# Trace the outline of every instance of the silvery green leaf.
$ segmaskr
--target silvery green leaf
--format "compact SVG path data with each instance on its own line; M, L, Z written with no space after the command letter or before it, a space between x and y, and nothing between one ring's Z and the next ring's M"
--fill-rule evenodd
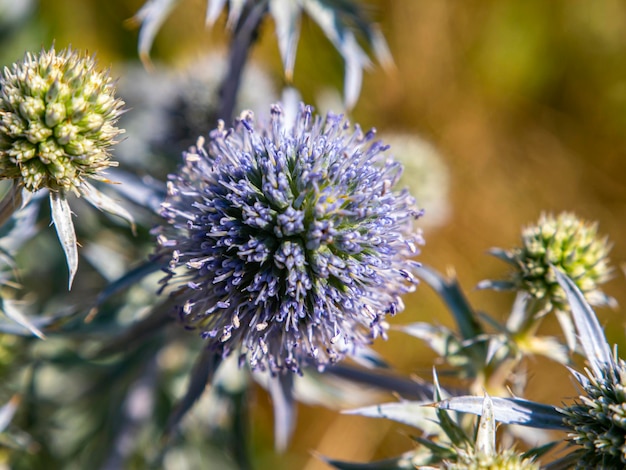
M379 389L393 392L405 398L419 400L430 398L433 394L433 386L424 381L414 378L410 379L393 373L387 370L377 371L373 369L363 369L344 363L332 365L326 368L324 373L333 375L356 383L368 385Z
M503 347L507 347L506 355L508 355L510 351L509 342L508 338L502 335L494 335L489 338L488 345L488 349L486 359L486 364L489 364L496 355L497 354L503 352L502 349Z
M235 27L239 21L245 5L246 0L229 0L229 10L227 22L227 27L231 29Z
M467 301L459 285L455 279L448 280L432 268L422 266L416 270L419 277L431 286L440 296L446 304L453 315L458 326L463 339L472 339L484 333L483 329L476 319L476 315Z
M227 1L228 0L208 0L207 3L206 15L205 20L205 24L210 27L214 25Z
M296 408L293 396L293 374L288 373L269 377L268 386L268 390L272 398L272 403L274 414L274 425L275 447L278 452L284 452L288 445L295 427Z
M346 62L346 68L344 86L344 93L346 105L349 108L353 107L360 92L362 77L362 69L370 65L370 62L365 53L359 45L354 34L345 24L340 17L338 10L333 5L317 0L302 0L302 6L309 16L316 22L340 53Z
M492 248L488 250L488 254L489 254L507 263L515 265L516 263L515 257L509 251L498 248Z
M75 275L78 268L78 258L77 241L72 220L72 213L64 193L54 192L50 192L51 215L59 239L64 250L69 271L69 280L68 287L70 290Z
M357 415L374 418L382 418L391 420L414 427L421 430L428 435L436 435L440 429L437 422L436 411L433 407L424 406L426 402L405 401L407 402L394 402L364 407L356 409L343 411L344 414Z
M139 265L126 273L122 276L105 287L97 296L94 307L91 310L88 317L93 317L97 312L100 306L112 296L121 291L130 287L145 277L164 268L157 260L150 260Z
M35 336L41 339L45 339L45 336L38 326L35 325L32 320L27 317L19 308L17 303L13 300L0 298L0 311L10 319L27 330Z
M558 309L554 311L555 315L559 323L564 336L565 340L567 346L570 351L575 351L577 342L576 337L576 328L572 319L569 312Z
M128 172L119 170L109 170L112 179L120 183L111 187L119 194L140 207L148 209L156 214L160 211L161 202L165 199L167 192L166 185L161 181L147 175L140 177Z
M132 20L140 24L140 28L138 42L138 50L141 60L146 64L150 63L149 55L155 36L169 14L179 0L148 0L134 16Z
M579 383L580 384L585 388L590 386L591 384L590 380L584 375L573 369L568 367L568 369Z
M368 347L364 346L359 346L350 356L353 361L363 367L368 368L377 368L384 369L389 368L388 363L383 359L381 355L372 349Z
M429 347L441 357L446 358L456 355L463 347L458 340L453 332L443 326L437 326L424 322L417 322L406 325L402 325L398 328L402 331L427 343Z
M603 377L606 372L615 370L616 366L611 350L596 315L576 285L564 274L557 269L555 269L557 280L562 288L565 292L571 308L571 314L577 330L580 343L585 355L591 366L596 377Z
M20 402L20 398L18 395L14 395L7 403L0 408L0 433L5 431L11 422L16 412Z
M559 363L564 364L569 363L570 359L567 348L556 338L552 337L542 337L534 336L532 337L526 338L522 345L520 345L520 349L525 352L545 356Z
M276 32L279 48L287 81L292 81L300 29L300 5L296 2L292 0L269 0L269 10L275 22Z
M137 232L136 231L134 220L131 214L115 200L103 193L87 182L82 182L80 189L80 193L87 201L100 210L121 217L130 223L133 233Z
M516 333L522 328L525 323L529 310L530 295L523 291L518 291L515 298L511 311L506 323L506 328L509 332Z
M496 455L496 423L494 415L493 404L491 399L488 395L484 395L482 411L479 423L476 438L475 451L483 455Z
M436 409L436 413L439 425L441 429L455 446L460 447L465 447L471 444L465 432L450 415L450 414L437 406ZM436 371L433 367L433 380L435 392L434 396L435 404L441 403L444 396L448 394L440 387Z
M517 398L501 398L496 397L492 398L495 420L509 424L517 424L546 429L564 430L568 428L563 424L563 417L555 407ZM463 396L461 397L454 397L440 401L436 405L439 409L449 410L480 415L482 411L483 400L481 397L469 396Z

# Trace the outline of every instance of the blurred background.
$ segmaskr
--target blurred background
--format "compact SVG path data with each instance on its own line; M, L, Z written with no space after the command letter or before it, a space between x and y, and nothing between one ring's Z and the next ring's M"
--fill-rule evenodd
M522 226L535 222L542 212L573 211L585 219L599 221L599 232L612 239L615 276L606 289L624 308L598 311L610 342L622 342L626 293L622 264L626 256L626 3L619 0L560 0L465 0L363 1L368 14L380 24L394 58L395 69L386 71L376 64L365 73L362 94L350 117L365 128L376 127L382 135L417 135L429 152L437 154L445 176L433 176L442 190L425 209L424 225L426 242L419 260L441 271L454 270L475 307L504 318L513 296L474 289L479 280L505 278L508 267L485 253L491 247L511 248L518 245ZM58 50L68 45L95 53L101 66L109 65L122 86L129 68L151 80L137 59L137 29L129 20L143 4L142 0L0 0L0 64L11 64L25 53L55 44ZM394 423L345 415L320 407L301 405L294 441L283 456L273 452L272 414L269 396L259 387L250 397L253 464L257 469L327 469L314 453L346 460L364 461L395 455L412 447L406 430ZM223 16L211 30L204 28L205 0L183 0L164 24L154 44L151 56L157 70L166 68L173 74L205 59L210 52L224 52L228 45ZM314 23L304 18L293 83L305 101L323 109L341 102L344 69L342 59ZM389 341L375 343L375 349L399 371L430 379L434 354L415 339L391 331ZM565 369L540 358L530 366L529 399L555 404L573 388ZM277 97L286 85L271 20L264 22L250 58L263 69ZM453 322L438 299L424 284L406 300L406 311L391 321L396 324L430 320L449 325ZM132 125L133 113L142 113L175 89L136 97L121 95L130 105L126 147L132 142L132 132L159 134L159 123ZM142 172L161 178L179 162L154 163L121 146L115 160L140 167ZM404 178L407 185L418 184L409 170ZM543 327L557 335L558 327L548 321Z

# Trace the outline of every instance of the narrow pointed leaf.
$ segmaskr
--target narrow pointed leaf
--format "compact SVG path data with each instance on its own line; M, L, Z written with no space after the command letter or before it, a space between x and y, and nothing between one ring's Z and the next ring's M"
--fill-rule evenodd
M567 429L563 422L563 417L554 406L541 404L517 398L500 398L492 397L494 415L496 420L508 424L519 424L544 429L550 429L563 430ZM482 413L483 402L483 398L471 396L465 396L461 397L453 397L436 403L438 408L447 410L451 410L479 415Z
M483 329L476 319L476 316L455 279L447 280L435 270L425 266L423 266L418 269L418 276L431 286L440 296L446 304L453 315L458 326L463 339L472 339L484 333Z
M95 207L102 211L103 211L120 217L130 223L133 234L136 234L136 229L133 217L126 209L113 199L100 191L88 183L83 183L81 186L81 195Z
M430 398L433 393L433 386L424 381L418 381L418 379L409 379L403 376L384 370L380 371L364 369L352 366L348 364L336 364L326 368L324 373L333 375L356 383L368 385L383 390L394 392L405 398L410 399L421 400Z
M292 0L270 0L269 5L270 12L275 22L276 34L285 73L288 81L292 80L300 31L300 23L301 9L300 5Z
M172 10L179 0L148 0L135 15L131 20L132 21L140 24L140 29L138 41L138 49L139 55L144 65L148 65L150 61L149 57L151 48L155 37L162 25Z
M0 408L0 433L4 432L11 422L18 408L20 401L21 401L19 395L14 395L7 403Z
M447 412L439 407L436 408L436 413L440 428L443 430L453 444L458 447L462 447L469 444L469 439L464 431L450 416ZM435 386L435 401L440 403L445 392L440 387L436 371L433 367L433 379Z
M476 444L475 449L477 453L490 456L492 455L496 455L496 424L493 407L492 399L486 394L483 401L483 406L478 428L476 439Z
M275 447L278 452L284 452L289 443L295 427L296 408L293 395L293 375L289 373L269 377L268 385L268 389L271 396L274 413L274 425Z
M228 0L208 0L207 5L205 21L206 26L213 26L218 18L227 1Z
M346 62L346 69L344 83L344 93L346 105L349 108L353 107L360 92L362 77L362 69L369 66L370 62L365 53L359 45L353 32L344 24L339 16L339 12L331 5L319 1L311 0L302 0L302 5L307 13L318 25L340 53Z
M67 200L63 193L55 192L50 192L51 215L59 239L64 250L69 271L69 279L68 288L71 289L73 280L78 268L78 258L77 241L72 220L72 213Z
M515 265L516 263L515 258L509 251L498 248L492 248L488 250L488 254L489 254L507 263Z
M10 319L19 325L25 328L35 336L41 339L45 339L45 335L19 308L15 302L9 299L0 299L0 310Z
M158 261L153 259L145 262L134 268L126 273L121 277L111 283L100 292L96 299L95 305L92 308L85 321L90 321L97 313L101 305L112 296L121 291L130 287L138 282L145 277L160 270L163 266Z
M235 27L240 20L246 1L247 0L229 0L229 10L227 22L227 28L232 29Z
M576 329L575 325L569 312L564 311L560 310L555 310L555 315L563 333L567 347L568 347L569 351L575 351L577 342L577 338Z
M611 350L597 317L576 285L565 275L557 269L554 269L559 283L565 292L571 307L571 314L578 332L579 340L586 357L592 368L596 377L603 377L607 370L613 371L616 366Z
M444 326L437 326L424 322L418 322L400 326L399 329L404 332L423 341L435 352L442 357L448 357L452 355L458 354L462 347L459 341L454 334Z
M387 42L379 26L375 24L370 25L371 32L369 36L374 54L379 63L387 70L395 69L395 64Z
M359 346L354 352L351 356L351 359L358 364L366 368L372 369L376 368L383 369L388 369L389 367L388 363L383 359L381 355L372 349L368 347L364 346Z
M343 411L344 414L364 416L374 418L382 418L391 420L417 428L429 435L437 434L439 427L436 421L436 411L431 407L426 407L424 402L419 402L407 401L405 402L393 402L364 407L356 409Z

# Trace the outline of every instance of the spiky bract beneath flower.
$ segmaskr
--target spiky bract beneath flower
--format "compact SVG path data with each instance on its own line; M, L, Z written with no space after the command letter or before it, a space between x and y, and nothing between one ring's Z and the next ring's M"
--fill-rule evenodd
M274 106L269 128L256 130L250 114L245 116L229 131L220 126L211 133L208 152L201 142L185 154L185 166L169 181L169 193L161 211L168 223L157 230L161 253L170 257L169 272L163 282L178 284L177 295L181 299L180 317L187 326L199 329L210 345L226 356L238 350L254 369L300 371L305 363L324 368L380 335L385 336L385 317L403 309L401 295L413 290L417 281L412 273L418 264L410 260L422 240L413 223L419 214L408 191L391 191L401 172L401 165L385 158L385 146L373 140L374 132L363 134L357 126L353 132L340 116L330 114L324 119L312 116L311 108L302 107L293 127L285 123L280 107Z
M537 224L524 229L522 235L522 247L509 252L510 260L517 268L513 275L513 282L518 290L522 290L558 309L565 309L567 304L564 292L558 285L552 266L556 267L573 280L592 305L599 305L609 303L611 299L600 290L600 285L610 279L611 273L608 256L611 247L606 238L600 238L597 233L597 224L584 221L570 213L562 213L555 217L551 215L542 215Z
M445 468L449 470L539 470L540 466L531 459L526 458L512 450L506 450L496 454L473 453L471 454L460 455L458 461L454 463L449 463L445 464Z
M571 443L583 447L575 454L579 457L577 468L624 468L626 464L626 363L620 360L614 371L606 372L602 378L589 373L589 381L582 384L586 395L579 397L580 401L561 410L565 416L564 421L571 430L568 435Z
M104 179L98 173L116 163L109 160L107 149L120 132L114 125L121 112L122 101L115 98L113 82L108 75L97 71L94 59L67 48L58 53L52 48L48 51L42 50L38 55L27 53L22 61L5 68L0 76L0 179L19 179L25 187L32 192L45 188L55 191L78 191L84 178Z

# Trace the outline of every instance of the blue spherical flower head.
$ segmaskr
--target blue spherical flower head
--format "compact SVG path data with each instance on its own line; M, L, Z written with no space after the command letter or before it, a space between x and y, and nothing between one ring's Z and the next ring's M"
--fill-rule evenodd
M374 140L374 132L363 133L357 125L353 129L342 117L330 114L323 118L313 116L311 108L302 106L294 122L289 126L280 107L274 105L268 127L255 126L251 113L245 113L230 130L221 124L211 133L207 148L202 139L184 155L184 164L178 174L170 176L168 195L161 212L168 223L157 229L160 252L170 259L164 284L173 284L180 302L179 317L186 326L200 330L210 345L225 356L237 351L252 369L299 372L306 363L321 369L386 333L385 317L403 310L402 295L415 289L414 270L419 264L411 260L423 240L413 224L420 213L408 191L392 191L402 171L401 165L386 157L387 146Z

